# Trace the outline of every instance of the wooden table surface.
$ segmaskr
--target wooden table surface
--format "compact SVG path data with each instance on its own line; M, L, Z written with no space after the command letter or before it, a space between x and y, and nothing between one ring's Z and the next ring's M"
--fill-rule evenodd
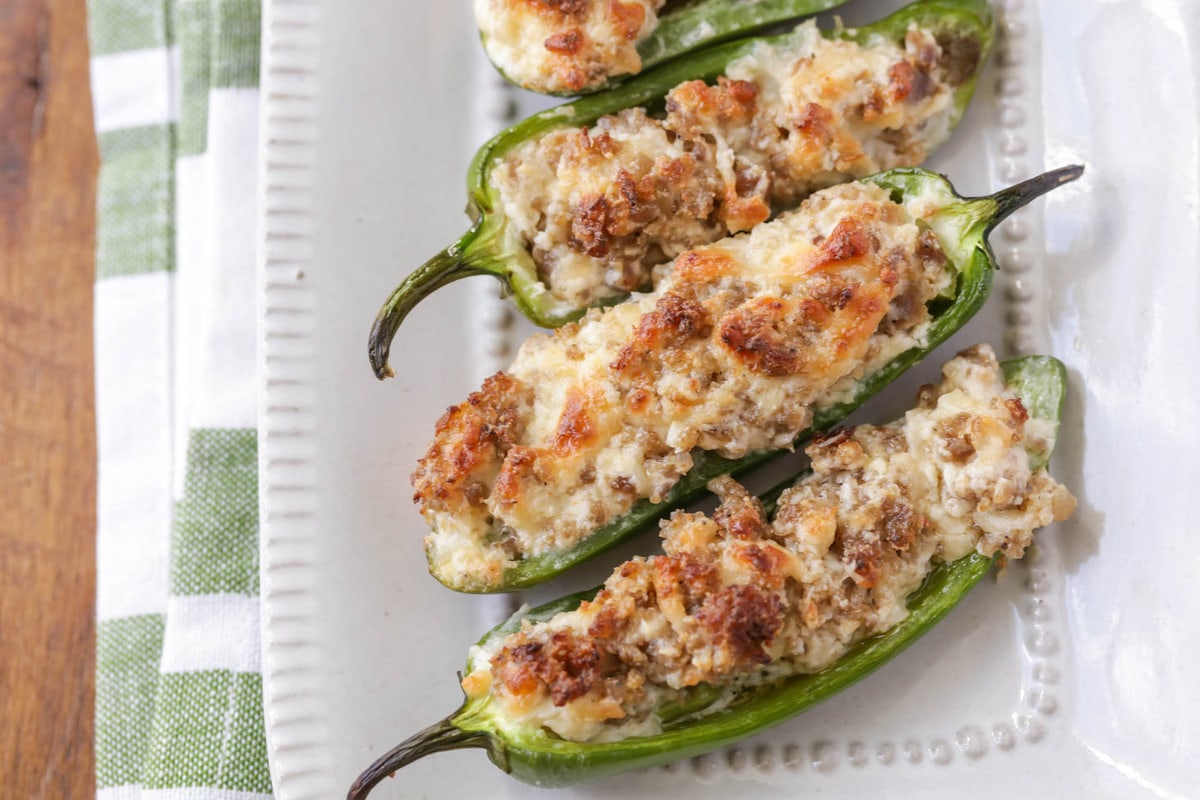
M97 164L89 87L85 0L0 0L0 692L5 716L0 729L0 796L16 798L90 798L94 790L93 747L95 543L95 431L93 393L92 302L95 180Z

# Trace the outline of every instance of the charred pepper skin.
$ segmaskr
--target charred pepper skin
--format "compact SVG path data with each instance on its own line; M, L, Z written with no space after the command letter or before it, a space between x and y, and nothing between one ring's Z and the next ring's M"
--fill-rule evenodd
M498 163L517 147L555 128L588 126L601 117L630 108L661 109L668 92L682 82L698 79L710 82L722 75L730 62L751 52L758 44L778 42L791 34L769 37L751 37L700 51L638 76L614 90L585 98L536 114L498 134L478 150L468 171L468 213L474 223L467 233L411 273L389 296L375 318L368 339L368 357L375 376L381 380L395 375L388 362L392 342L403 320L420 301L451 282L478 275L492 275L523 314L538 326L553 328L578 319L588 309L554 303L540 280L534 260L508 222L491 176ZM911 22L933 32L949 46L965 49L963 61L975 67L954 90L950 128L954 127L965 112L992 43L994 23L987 0L919 0L876 23L859 28L824 31L823 36L865 43L878 35L902 43ZM597 305L617 303L624 297L614 296Z
M920 168L892 170L863 179L889 190L894 200L932 194L944 198L939 211L925 220L938 239L948 260L947 268L957 275L949 296L934 299L925 345L904 352L862 379L851 400L814 410L812 425L795 440L798 448L815 435L833 427L965 325L979 311L989 295L996 266L986 236L1011 213L1053 189L1080 177L1083 166L1071 166L1048 172L987 197L962 199L944 176ZM708 482L721 475L740 475L779 455L782 450L761 450L737 459L727 459L706 451L693 451L693 466L658 504L640 499L630 511L606 523L573 546L524 558L505 571L499 583L450 583L434 571L434 575L449 588L466 593L489 593L515 591L537 585L612 547L671 510L703 495Z
M847 0L716 0L700 0L675 9L665 8L654 31L636 47L642 65L638 73L611 76L605 81L579 90L543 91L542 94L562 97L592 94L615 88L634 76L704 48L747 35L776 24L807 17L843 5ZM498 72L510 83L534 91L539 91L508 73L493 63ZM491 58L486 36L481 33L481 42ZM539 46L541 42L530 42L531 47Z
M717 694L706 686L697 687L695 701L686 708L662 709L663 733L601 744L566 741L539 728L531 729L501 718L486 697L467 700L458 711L389 751L362 773L349 790L348 800L363 800L375 785L403 766L432 753L461 748L483 748L496 766L523 782L545 787L563 786L635 769L660 765L714 750L781 722L813 706L866 677L917 640L953 609L990 570L997 559L972 553L953 562L937 565L907 601L910 616L887 632L861 641L830 666L816 673L796 675L746 692L721 710L704 713ZM1059 422L1068 380L1063 364L1053 357L1034 355L1001 363L1006 384L1020 396L1031 418ZM485 634L480 645L517 631L523 619L538 623L594 597L596 589L557 600L512 618ZM780 494L799 479L789 480L761 496L770 514ZM1035 470L1046 466L1050 452L1031 453L1030 467ZM468 663L464 674L471 674L472 664Z

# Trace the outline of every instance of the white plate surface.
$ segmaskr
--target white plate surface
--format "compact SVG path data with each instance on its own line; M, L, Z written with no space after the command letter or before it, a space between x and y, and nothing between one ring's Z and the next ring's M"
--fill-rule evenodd
M958 346L987 340L1003 352L1048 351L1068 363L1072 388L1053 470L1081 500L1073 521L1041 533L1039 554L976 590L942 625L880 672L833 700L740 746L686 763L558 792L561 797L646 796L860 797L1195 797L1189 766L1200 749L1199 556L1191 501L1200 489L1200 319L1197 88L1200 5L1188 0L1008 0L996 3L1003 35L970 112L953 141L930 162L966 193L981 194L1051 166L1086 162L1085 178L1003 225L992 240L1003 268L988 307L965 331L866 410L875 419L897 412ZM268 0L265 28L261 288L263 574L265 703L272 773L279 800L340 797L356 773L396 741L453 711L461 697L455 678L469 644L508 610L508 600L451 594L428 576L407 478L441 411L506 363L528 328L498 299L489 278L456 284L427 301L405 322L392 357L398 379L377 384L365 360L366 332L376 309L398 278L464 231L464 173L474 146L534 101L502 87L479 53L467 3L343 3L336 0ZM376 790L379 797L548 796L505 777L478 750L419 761ZM657 546L650 533L529 600L596 583L619 558ZM854 0L842 12L850 23L868 21L901 4L893 0Z

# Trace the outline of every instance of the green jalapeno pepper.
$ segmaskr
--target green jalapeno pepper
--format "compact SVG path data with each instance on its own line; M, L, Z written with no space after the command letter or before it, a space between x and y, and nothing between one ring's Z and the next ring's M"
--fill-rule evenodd
M930 305L930 321L924 344L903 353L860 379L850 400L814 409L812 425L795 441L798 446L816 434L834 426L959 329L982 307L990 292L995 263L986 239L993 228L1014 211L1056 187L1076 179L1083 171L1081 165L1056 169L986 197L965 199L959 196L945 177L919 168L886 171L863 180L887 188L895 202L919 197L930 202L936 211L917 221L935 233L947 259L947 267L955 276L946 296L933 299ZM709 481L718 476L743 474L779 454L781 450L761 450L737 459L724 458L705 450L693 451L693 466L658 504L640 499L629 511L603 525L573 546L526 557L507 569L498 583L445 583L454 590L479 593L513 591L541 583L631 536L652 520L702 494ZM445 582L446 578L435 572L435 577Z
M640 76L613 90L539 113L498 134L477 152L468 172L468 213L475 223L465 235L414 271L393 291L377 315L369 335L368 355L376 377L382 379L394 374L387 363L392 341L403 319L421 300L449 283L475 275L491 275L498 280L525 316L542 327L556 327L579 318L587 310L553 298L541 281L532 256L504 212L491 176L498 163L516 148L556 128L589 126L601 117L631 108L661 109L668 92L682 82L698 79L711 82L723 73L730 62L752 53L759 44L780 43L791 34L740 40L701 51ZM920 0L874 24L858 28L823 31L823 36L866 44L876 36L902 43L912 22L934 33L958 71L947 132L957 124L969 102L992 41L993 21L987 0ZM621 295L600 301L600 306L620 301Z
M603 743L584 743L565 740L541 728L504 720L488 696L468 699L456 713L407 740L381 757L356 780L347 797L360 800L383 778L411 762L435 752L463 748L484 748L495 765L523 781L542 786L559 786L694 756L720 747L778 723L818 703L863 678L907 647L945 616L990 569L996 559L974 552L955 561L936 565L919 588L907 598L908 616L892 629L859 642L829 666L815 673L797 674L741 692L722 706L708 710L723 693L715 688L700 684L686 700L655 711L662 723L662 733ZM1006 384L1021 398L1030 418L1058 424L1066 389L1066 373L1062 363L1049 356L1031 356L1001 363ZM573 610L595 595L595 590L567 597L517 615L484 635L481 645L518 631L522 621L543 622L560 612ZM790 480L762 496L768 513L773 513L776 500L794 481ZM1031 471L1043 468L1050 458L1049 448L1029 452ZM474 668L468 662L466 675Z
M656 28L636 46L642 72L705 47L746 35L778 23L813 15L843 5L847 0L699 0L695 2L670 6L659 15ZM612 88L628 79L630 75L610 76L603 81L576 90L546 91L541 93L558 96L589 94ZM539 90L494 64L501 75L512 83L535 91ZM492 57L487 38L481 34L485 51ZM535 48L541 42L530 42Z

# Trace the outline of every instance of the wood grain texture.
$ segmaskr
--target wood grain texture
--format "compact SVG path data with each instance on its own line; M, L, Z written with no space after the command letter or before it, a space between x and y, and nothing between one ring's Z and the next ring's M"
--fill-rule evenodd
M0 795L17 798L86 798L94 795L93 728L95 549L95 431L93 402L92 303L96 153L90 101L85 0L0 0L0 692L5 717L0 733Z

